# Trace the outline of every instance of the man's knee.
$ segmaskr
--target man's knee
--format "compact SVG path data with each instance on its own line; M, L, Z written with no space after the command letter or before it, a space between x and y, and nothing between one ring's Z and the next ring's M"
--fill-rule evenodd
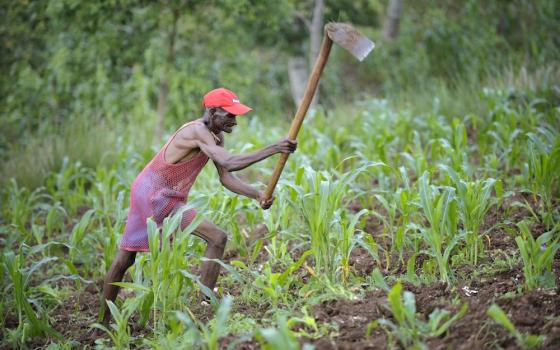
M227 243L227 233L224 231L220 229L216 229L214 233L213 234L213 238L211 242L210 241L211 244L220 248L225 248L225 247Z
M118 256L117 263L118 264L120 268L125 270L127 269L134 264L135 260L136 252L120 251Z

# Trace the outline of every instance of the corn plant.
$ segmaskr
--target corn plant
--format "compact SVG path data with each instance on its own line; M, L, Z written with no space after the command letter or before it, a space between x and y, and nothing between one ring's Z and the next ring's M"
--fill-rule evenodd
M385 263L387 270L391 269L392 255L396 250L399 260L404 264L403 257L405 247L415 245L416 237L408 232L412 217L417 209L414 204L412 191L409 185L409 180L405 170L402 166L399 170L404 184L406 188L398 188L396 191L383 194L377 194L373 196L385 211L385 214L371 209L372 214L383 223L383 233L377 232L376 236L380 235L383 241L385 247L390 247L390 250L384 251ZM390 242L385 241L387 236Z
M370 255L376 263L377 265L382 266L382 260L380 256L380 251L384 251L384 249L378 245L372 234L365 232L357 232L353 238L356 244L360 246L366 250ZM385 260L387 266L389 266L389 261ZM386 258L389 254L385 254Z
M91 203L93 208L99 213L103 213L105 215L109 215L117 213L125 209L128 203L122 201L129 189L128 186L128 179L123 179L116 169L97 168L95 175L95 181L92 187L87 194L88 199Z
M48 205L48 209L45 220L45 228L47 237L50 242L53 238L56 231L62 231L65 223L68 218L68 214L60 202L55 202L54 204Z
M491 207L496 204L496 200L492 200L492 192L493 188L497 188L498 197L501 195L501 183L491 178L484 180L478 180L470 182L460 180L457 184L457 199L459 206L459 211L460 215L466 235L466 248L468 259L470 263L476 265L478 261L478 257L484 253L484 245L479 233L480 227L483 223L486 214Z
M402 286L399 280L388 293L389 307L395 321L384 319L379 319L368 326L368 333L379 325L387 332L389 339L388 343L391 347L394 337L405 349L427 349L425 342L429 337L437 337L443 335L455 321L463 317L468 308L468 304L464 303L459 312L453 315L447 310L435 309L429 316L427 322L421 320L417 317L416 308L415 297L413 293L406 291L402 292Z
M311 251L305 251L298 260L289 265L287 269L281 273L277 272L272 272L270 264L265 264L264 269L254 276L256 277L254 282L254 286L262 290L271 301L274 308L277 307L280 300L286 304L288 303L288 293L291 286L296 280L294 272L302 266L306 259L311 253Z
M158 337L152 340L146 342L149 347L155 349L168 349L172 348L185 349L195 349L215 350L219 349L219 339L223 336L227 334L230 313L232 305L232 297L228 296L223 298L216 311L216 317L205 324L197 319L188 309L187 313L177 310L171 312L168 325L170 329L165 329L167 335ZM233 348L231 345L236 343L234 341L227 349Z
M376 232L376 236L380 236L384 247L391 247L390 251L384 251L386 269L390 269L391 259L391 250L395 249L401 254L403 249L402 240L397 240L397 229L395 224L397 213L397 205L395 201L389 201L382 194L377 194L373 196L385 211L385 213L381 213L375 210L371 210L371 214L383 223L383 232ZM389 238L389 242L387 242L387 237ZM391 197L391 194L386 195ZM389 197L390 199L394 198Z
M181 272L188 266L184 253L187 250L188 236L199 225L202 220L202 216L197 216L185 230L175 235L179 226L182 213L178 213L172 217L165 219L160 231L156 226L154 222L150 221L148 225L148 230L150 253L150 257L147 270L151 279L152 290L154 293L154 305L156 308L161 301L162 313L165 316L169 301L172 307L177 302L184 283L187 276ZM173 242L171 242L171 237L174 233Z
M268 244L263 249L268 253L269 261L274 264L290 264L291 258L288 247L288 242L280 237L276 236L272 236Z
M216 317L207 325L200 323L199 324L200 331L203 348L209 350L219 350L219 338L227 334L227 325L232 303L232 298L229 296L225 296L221 302L216 313Z
M497 196L500 197L502 193L502 189L501 182L491 178L484 180L467 181L460 179L458 174L451 168L443 166L443 168L450 177L456 190L456 200L458 204L458 210L465 234L465 245L466 254L470 263L476 265L478 261L478 257L484 253L484 246L483 241L479 235L480 228L483 223L486 214L491 207L497 203L497 199L492 197L492 191L496 189Z
M492 129L486 133L493 138L493 151L488 153L497 156L498 163L495 167L497 171L497 165L503 165L505 173L509 173L518 161L522 152L522 148L519 139L522 132L517 126L517 118L508 118L506 117L502 120L496 121L492 123Z
M553 198L557 198L558 190L555 186L557 186L560 179L560 134L556 132L551 128L537 128L539 134L533 133L528 133L528 163L525 164L525 181L535 196L540 196L543 206L542 215L546 225L550 228L554 221L552 217Z
M273 206L268 210L262 212L263 220L271 235L277 234L280 230L289 228L291 225L295 225L298 223L294 221L293 213L290 206L290 196L292 194L288 191L290 187L286 186L289 183L281 179L279 182L279 189L276 194L276 199ZM294 202L296 194L294 193L291 199Z
M196 324L189 315L179 310L175 310L170 314L167 331L165 337L159 334L151 339L145 341L145 344L151 349L159 350L176 349L194 349L200 342L200 333Z
M370 285L372 285L383 290L388 293L391 289L385 280L385 279L379 268L375 268L372 272L370 276L371 277L371 281Z
M44 192L44 188L38 188L30 192L27 188L19 186L14 178L10 179L8 187L6 189L7 194L5 202L2 203L2 209L4 217L9 219L9 223L14 226L23 237L23 241L30 243L33 236L31 232L29 232L27 225L32 219L32 211L40 203L46 201L51 198Z
M518 330L516 328L510 320L502 309L496 304L492 304L487 313L493 320L505 328L515 339L519 347L523 349L530 349L541 346L545 342L545 337L540 335L523 334Z
M408 147L411 150L408 152L402 152L401 156L406 163L408 168L413 170L417 177L429 169L428 162L428 151L422 145L420 135L416 129L413 133L413 145Z
M305 168L305 173L300 177L296 177L296 183L290 187L296 194L296 204L303 216L310 235L311 246L316 270L320 273L324 273L333 281L337 281L337 272L344 257L352 243L350 241L353 236L347 233L356 225L357 219L351 219L346 228L337 230L335 226L341 220L342 198L348 194L350 186L356 178L370 167L383 165L383 163L368 163L355 170L346 173L336 179L326 172L317 172L309 168Z
M88 198L86 194L88 185L93 182L93 175L91 170L82 166L80 162L71 164L68 157L64 157L60 171L52 174L45 179L45 186L48 193L52 196L54 201L58 201L62 203L66 209L72 216L76 215L78 207L84 205L84 198Z
M124 201L124 191L119 191L116 202L122 205L116 205L115 211L111 216L115 218L113 223L110 215L104 215L105 220L104 221L103 230L105 234L101 237L103 249L103 256L104 266L102 268L103 272L109 267L117 249L118 238L124 230L127 211L123 209L122 204Z
M553 287L556 285L555 276L552 272L552 266L555 254L560 248L560 237L556 234L559 227L558 225L552 230L544 233L535 239L529 229L526 222L522 221L517 225L520 231L521 235L516 237L515 240L520 251L523 262L523 269L525 280L525 289L530 290L540 286L545 287Z
M236 220L230 220L235 217L236 213L240 212L243 205L243 201L238 195L230 195L225 192L222 193L213 195L209 199L208 204L211 220L220 226L225 228L229 232L231 232L233 237L235 237L235 241L240 243L243 238ZM244 247L243 243L238 246Z
M114 324L110 324L110 329L103 325L95 322L92 327L104 331L111 339L115 349L130 349L130 345L132 338L130 329L128 325L129 320L132 314L137 308L139 300L135 298L129 298L123 303L122 311L112 302L110 300L106 301L114 321Z
M467 153L467 135L465 126L458 119L454 119L452 125L451 141L444 138L440 139L440 143L447 153L451 158L451 167L456 171L462 174L469 174L470 168L467 161L468 158Z
M428 227L418 227L421 235L427 247L426 253L432 257L435 261L439 272L440 279L449 284L453 278L453 273L450 266L451 257L458 243L464 238L458 231L457 224L457 214L455 192L453 188L446 187L441 189L435 186L429 184L428 174L426 171L418 181L420 197L420 206L429 225Z
M88 228L93 221L92 217L94 213L94 209L90 209L82 216L78 222L73 228L70 237L71 244L73 248L70 251L70 256L71 260L75 260L77 255L79 251L79 247L83 244L83 240Z
M192 290L194 283L198 283L203 292L215 301L212 291L200 283L199 277L191 275L187 270L189 265L184 252L194 248L187 248L187 244L192 244L191 232L199 225L203 217L197 216L189 226L174 235L171 243L171 235L175 233L179 227L182 213L177 214L165 219L160 230L153 220L148 220L148 232L150 252L149 259L144 256L137 260L134 283L118 282L113 284L121 287L133 289L139 293L138 297L143 301L139 304L141 315L141 324L147 320L150 310L153 312L153 328L157 329L164 324L170 310L181 308L180 296L185 289ZM158 318L158 310L162 316Z
M257 338L263 350L299 350L300 346L296 338L296 334L290 329L287 319L281 316L277 318L278 328L268 328L260 329L256 332ZM307 345L304 345L303 349L308 349Z
M339 248L340 255L339 256L340 261L336 262L342 272L342 283L346 284L348 282L350 274L350 255L357 243L356 228L359 219L369 211L366 209L362 209L361 211L355 214L348 220L346 212L342 212L339 224L336 225L336 230L341 232L335 236L339 239L334 242Z
M31 301L38 307L38 302L31 299L30 295L29 284L31 275L42 266L56 259L57 258L45 258L34 264L28 269L24 269L24 256L23 247L20 247L18 253L8 252L4 253L4 264L12 284L13 291L12 293L18 317L18 327L16 332L21 334L17 342L23 344L32 337L40 335L50 336L56 338L61 339L61 335L50 326L48 320L48 314L45 312L39 315L35 311L31 305Z

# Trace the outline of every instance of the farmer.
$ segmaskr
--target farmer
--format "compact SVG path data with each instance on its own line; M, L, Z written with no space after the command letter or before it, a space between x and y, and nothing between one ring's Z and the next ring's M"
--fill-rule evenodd
M210 159L214 162L222 185L231 191L259 201L261 207L268 210L274 199L265 200L264 193L232 176L231 172L243 169L277 153L291 153L296 150L297 142L285 138L254 153L243 155L233 155L224 149L224 132L231 133L233 128L237 124L236 117L253 110L241 103L234 93L224 88L217 88L204 95L203 103L205 108L202 118L187 123L177 130L151 161L136 178L132 185L130 207L124 234L121 240L119 249L105 279L103 294L104 299L114 301L120 288L110 283L121 281L127 269L134 263L136 253L149 251L146 220L151 217L160 226L164 219L177 211L185 204L190 190L198 174ZM209 220L205 219L194 229L194 234L208 242L205 257L209 259L222 259L227 239L227 233ZM202 265L201 282L213 291L219 274L220 264L206 260ZM197 212L194 208L182 212L181 229L185 228L192 222ZM104 322L108 322L111 317L106 303L104 312Z

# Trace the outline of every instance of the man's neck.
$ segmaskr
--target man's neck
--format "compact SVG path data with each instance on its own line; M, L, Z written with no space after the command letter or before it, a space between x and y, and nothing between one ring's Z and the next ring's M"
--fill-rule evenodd
M210 119L206 116L205 115L202 119L202 120L204 124L209 130L211 132L216 135L217 133L218 135L219 131L218 129L217 131Z
M220 130L216 131L211 121L207 117L203 117L202 120L204 124L208 129L211 133L216 141L219 142L220 140L221 139L217 136L220 134Z

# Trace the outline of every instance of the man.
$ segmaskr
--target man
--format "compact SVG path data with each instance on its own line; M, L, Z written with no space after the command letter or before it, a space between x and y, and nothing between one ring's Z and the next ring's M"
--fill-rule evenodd
M237 123L235 118L252 110L248 107L242 104L234 93L224 88L219 88L206 93L203 101L205 109L202 118L187 123L180 128L175 133L137 177L132 185L130 205L127 222L117 255L108 272L105 280L103 294L104 299L114 301L120 289L110 283L121 281L126 271L134 262L136 253L140 251L149 251L146 220L151 217L160 226L165 218L172 214L185 204L189 191L197 176L210 158L214 162L223 186L234 192L259 201L261 207L268 210L274 199L266 200L263 193L233 176L231 172L243 169L277 153L291 153L295 151L297 143L286 138L253 153L244 155L232 155L224 149L224 132L229 134ZM227 239L227 233L210 221L205 218L193 232L207 242L205 257L211 259L222 259ZM201 282L212 291L219 274L220 264L206 260L201 267ZM191 223L196 213L194 209L183 211L181 223L182 230ZM104 311L104 322L108 322L111 316L106 304Z

